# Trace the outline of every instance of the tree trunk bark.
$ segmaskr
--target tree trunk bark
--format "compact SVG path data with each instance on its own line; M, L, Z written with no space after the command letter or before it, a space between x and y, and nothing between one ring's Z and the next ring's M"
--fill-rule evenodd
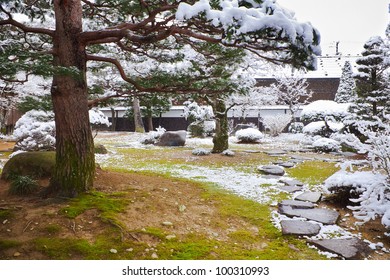
M153 118L152 116L148 116L147 118L148 122L148 128L149 132L154 130L153 122Z
M212 153L220 153L228 149L229 148L228 139L229 135L228 134L228 121L226 107L225 102L222 100L217 98L214 102L214 106L213 106L216 124L215 133L213 139L213 146Z
M145 131L141 113L139 99L135 97L133 100L133 110L134 116L135 132L144 133Z
M111 131L116 131L116 127L118 115L118 113L119 112L115 111L115 109L111 107L110 110L111 108L111 118L112 120Z
M74 197L92 187L95 174L94 146L91 128L89 123L87 85L86 80L86 55L85 46L79 42L78 36L82 31L82 14L81 1L75 0L54 0L54 6L56 17L56 32L53 43L54 49L54 57L53 62L55 69L51 91L56 127L56 163L49 190L63 196Z

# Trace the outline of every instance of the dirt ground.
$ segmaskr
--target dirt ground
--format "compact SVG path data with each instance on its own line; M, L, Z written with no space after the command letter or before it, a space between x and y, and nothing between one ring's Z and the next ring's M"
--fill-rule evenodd
M244 228L255 233L257 229L250 226L243 219L229 220L229 229L221 229L215 221L219 218L216 208L211 201L205 200L202 196L203 190L198 186L187 181L173 180L156 176L150 176L140 173L120 173L98 170L94 186L95 190L106 193L123 192L130 192L132 196L130 206L126 208L125 212L120 214L119 220L124 224L129 232L148 227L160 227L164 221L170 221L174 226L169 230L177 236L192 233L199 233L206 236L216 237L220 240L228 239L227 234L237 229ZM82 238L93 242L96 236L103 232L109 225L101 221L98 211L93 209L87 211L73 219L59 214L60 209L66 207L68 201L54 198L44 199L37 196L25 197L12 196L8 194L9 183L0 179L0 210L5 211L9 210L13 213L12 217L0 220L0 239L10 239L26 243L37 238L51 236L47 229L52 225L57 225L61 227L60 234L55 236L62 238ZM362 234L363 239L367 239L373 242L383 242L386 248L390 248L390 237L384 237L385 230L378 220L366 224L358 229ZM16 250L12 248L0 251L0 259L41 259L46 257L42 253L31 249L28 244ZM348 214L349 218L341 221L340 225L346 228L353 227L355 221L348 210L339 207L337 210L343 215ZM157 241L146 234L135 233L130 238L153 246ZM388 259L390 254L382 254L372 253L371 259ZM0 147L3 151L12 148L12 143L3 143ZM185 205L185 211L179 211L180 205ZM47 185L49 181L41 181L41 185ZM338 205L327 205L333 208Z

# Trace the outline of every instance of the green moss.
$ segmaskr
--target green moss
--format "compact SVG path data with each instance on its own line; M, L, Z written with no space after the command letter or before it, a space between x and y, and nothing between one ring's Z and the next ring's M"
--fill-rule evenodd
M44 229L46 232L52 235L59 233L61 230L61 226L60 226L56 224L49 224L51 225L47 225Z
M13 217L14 213L10 210L8 209L4 209L6 210L0 210L0 221L3 220L8 219Z
M120 226L121 222L117 220L116 215L117 214L124 211L126 206L129 204L129 200L125 197L124 193L115 193L107 194L100 192L91 192L83 194L76 198L70 200L69 205L61 209L60 213L64 215L69 218L75 218L87 210L92 209L96 209L100 211L100 217L103 221L113 223L118 226Z
M18 247L22 244L20 242L13 240L0 240L0 251L16 247Z
M339 170L334 163L330 162L318 161L306 161L299 164L295 167L288 170L288 175L301 181L307 183L311 185L321 184L329 177Z

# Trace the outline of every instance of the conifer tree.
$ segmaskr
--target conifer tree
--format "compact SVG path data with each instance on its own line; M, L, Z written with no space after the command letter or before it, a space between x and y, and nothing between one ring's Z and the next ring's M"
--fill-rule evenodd
M346 61L343 67L341 76L339 86L336 93L334 101L338 103L352 103L356 101L357 99L356 86L353 74L353 72L351 64L349 61Z

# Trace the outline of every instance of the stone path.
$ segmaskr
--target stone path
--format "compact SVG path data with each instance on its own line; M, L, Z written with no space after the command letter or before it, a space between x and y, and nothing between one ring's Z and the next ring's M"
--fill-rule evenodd
M284 200L278 203L278 213L282 215L281 226L282 234L287 235L294 235L298 237L306 237L308 243L315 246L320 249L335 254L345 259L362 259L366 257L371 250L367 243L357 238L338 238L320 239L314 237L320 233L323 226L330 225L336 225L340 216L337 211L320 207L316 204L321 201L322 193L307 191L300 194L291 200ZM285 184L279 188L287 192L292 193L300 191L304 191L304 184L298 180L281 177L285 174L284 168L292 168L298 163L308 160L312 160L311 158L299 156L293 156L287 161L274 161L272 165L264 165L258 167L258 171L266 176L279 177L279 182ZM280 150L274 150L266 153L271 156L285 156L287 152Z

